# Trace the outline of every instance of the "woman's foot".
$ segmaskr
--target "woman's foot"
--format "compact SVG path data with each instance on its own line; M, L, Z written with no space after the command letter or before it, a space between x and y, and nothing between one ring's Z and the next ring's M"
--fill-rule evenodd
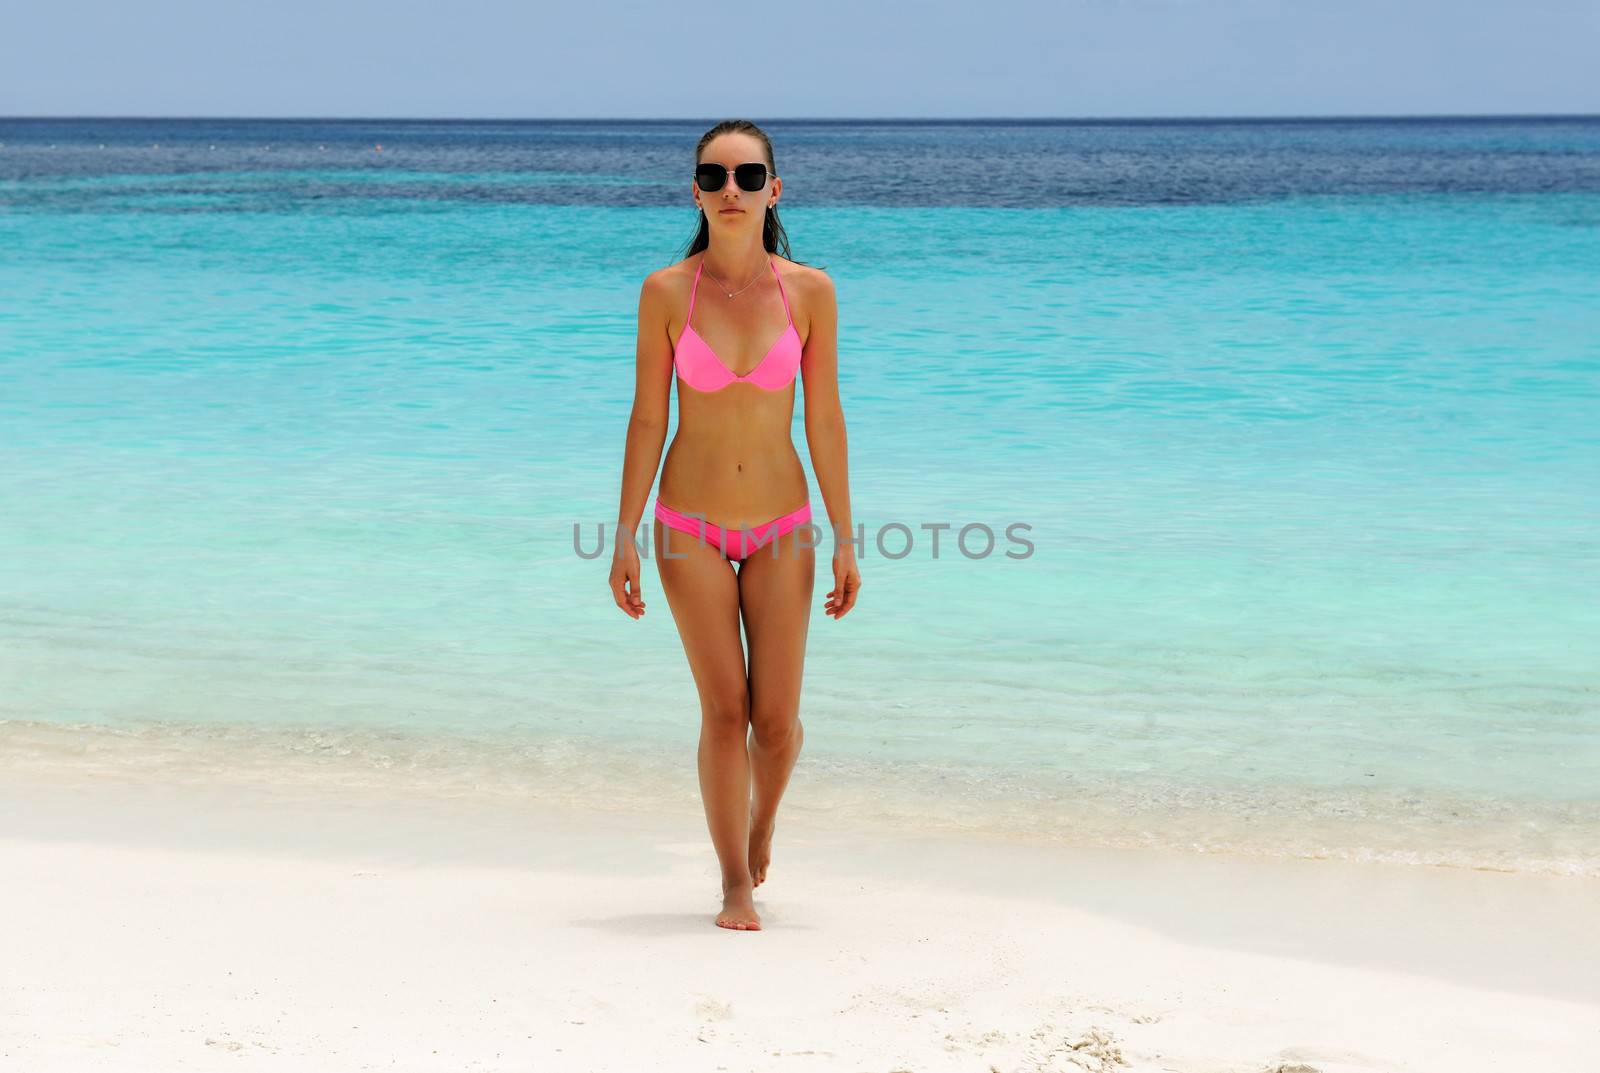
M717 915L716 922L717 926L735 930L761 930L760 921L753 904L753 884L744 883L724 887L724 906L722 912Z
M748 848L748 860L754 886L759 886L764 880L770 861L773 826L769 824L763 827L757 827L752 819Z

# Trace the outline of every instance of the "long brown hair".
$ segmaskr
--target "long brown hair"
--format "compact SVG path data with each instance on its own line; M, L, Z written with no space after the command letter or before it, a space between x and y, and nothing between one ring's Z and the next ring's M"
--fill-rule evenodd
M777 174L771 142L767 134L755 123L741 118L720 121L701 136L695 149L695 165L699 165L701 156L711 141L722 134L731 133L748 134L761 142L770 176ZM775 206L770 205L766 208L763 226L763 246L769 252L778 252L786 259L794 261L787 234L780 220ZM699 214L697 231L680 259L685 258L709 248L709 223L703 210Z

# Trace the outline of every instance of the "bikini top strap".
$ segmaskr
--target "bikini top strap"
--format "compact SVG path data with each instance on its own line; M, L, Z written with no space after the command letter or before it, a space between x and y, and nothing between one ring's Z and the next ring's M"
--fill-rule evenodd
M686 326L692 316L697 290L703 264L703 260L697 266L691 291L691 295L686 316Z
M777 278L778 284L785 308L789 324L793 325L792 313L790 309L785 290L782 283L781 276L774 261L769 256L769 264L773 269L774 273Z

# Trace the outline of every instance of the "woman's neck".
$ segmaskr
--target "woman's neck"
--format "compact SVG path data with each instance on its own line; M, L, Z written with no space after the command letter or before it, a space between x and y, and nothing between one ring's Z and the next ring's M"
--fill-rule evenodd
M756 241L735 247L713 243L703 252L702 265L704 270L731 288L737 288L749 282L768 263L769 255L758 237Z

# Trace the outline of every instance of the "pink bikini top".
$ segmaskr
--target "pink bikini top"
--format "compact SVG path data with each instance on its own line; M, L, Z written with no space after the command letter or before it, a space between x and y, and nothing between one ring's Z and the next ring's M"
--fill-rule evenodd
M690 325L703 260L696 270L685 327L674 347L674 365L678 376L698 392L715 392L735 382L751 383L767 391L778 391L794 382L800 365L802 348L778 270L769 256L768 263L775 273L789 323L785 330L754 369L741 376L732 372Z

